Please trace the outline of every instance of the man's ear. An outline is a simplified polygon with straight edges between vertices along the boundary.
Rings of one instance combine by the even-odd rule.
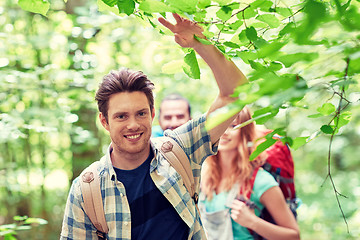
[[[155,114],[155,109],[153,107],[152,112],[151,117],[152,115],[152,120],[154,120]]]
[[[109,125],[104,115],[100,112],[99,115],[99,119],[104,128],[108,131],[109,131]]]

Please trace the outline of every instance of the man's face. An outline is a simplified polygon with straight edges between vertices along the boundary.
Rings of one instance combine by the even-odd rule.
[[[163,102],[162,103],[160,107],[161,111],[160,112],[159,121],[160,127],[164,130],[168,129],[172,129],[172,130],[180,126],[190,120],[190,115],[188,111],[188,105],[186,101],[182,100],[167,100]]]
[[[109,133],[113,144],[114,151],[117,151],[122,154],[135,154],[149,151],[149,141],[151,134],[151,127],[155,112],[151,113],[149,103],[146,96],[143,92],[137,91],[135,92],[122,92],[111,95],[108,104],[108,122],[106,122],[105,117],[100,113],[100,119],[102,124]]]

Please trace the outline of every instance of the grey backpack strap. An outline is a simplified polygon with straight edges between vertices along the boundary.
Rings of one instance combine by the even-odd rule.
[[[157,148],[167,160],[181,176],[185,186],[190,194],[190,195],[194,200],[196,205],[198,201],[198,195],[195,191],[195,186],[193,174],[189,159],[186,154],[176,141],[170,137],[158,137],[151,140],[157,147]]]
[[[99,163],[98,161],[92,164],[83,171],[80,175],[80,184],[83,197],[84,201],[84,208],[85,212],[97,230],[97,234],[100,239],[106,239],[106,235],[108,232],[108,227],[105,218],[100,186],[100,179],[97,167]]]

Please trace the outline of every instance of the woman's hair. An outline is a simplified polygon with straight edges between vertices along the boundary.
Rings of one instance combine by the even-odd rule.
[[[133,71],[127,68],[123,68],[118,71],[112,71],[108,74],[103,77],[103,81],[100,83],[99,88],[96,94],[95,99],[97,101],[99,110],[104,116],[107,122],[108,120],[108,103],[111,95],[122,92],[133,92],[138,91],[143,92],[146,96],[148,100],[151,113],[153,112],[154,106],[154,98],[153,93],[154,85],[147,77],[143,72],[139,71]]]
[[[233,159],[228,159],[229,161],[231,160],[231,172],[228,173],[224,190],[229,191],[235,183],[240,183],[242,187],[242,191],[245,197],[248,192],[252,190],[247,188],[249,188],[249,183],[251,179],[252,175],[253,167],[250,161],[249,162],[249,157],[255,148],[254,144],[257,137],[255,127],[255,123],[253,122],[241,128],[239,132],[239,143],[237,156]],[[213,192],[218,188],[221,181],[221,169],[220,162],[218,159],[218,155],[207,157],[203,171],[201,182],[201,191],[205,193],[205,194],[208,199],[212,199]],[[251,119],[251,113],[246,106],[238,115],[235,120],[235,124],[237,125],[247,121]]]

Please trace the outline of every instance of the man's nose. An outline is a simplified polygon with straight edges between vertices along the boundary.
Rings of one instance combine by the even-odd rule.
[[[139,130],[137,129],[141,126],[140,125],[136,119],[137,118],[130,118],[128,122],[127,127],[129,130]]]
[[[171,125],[174,126],[180,125],[179,124],[180,120],[175,116],[173,117],[172,117],[171,121]]]

